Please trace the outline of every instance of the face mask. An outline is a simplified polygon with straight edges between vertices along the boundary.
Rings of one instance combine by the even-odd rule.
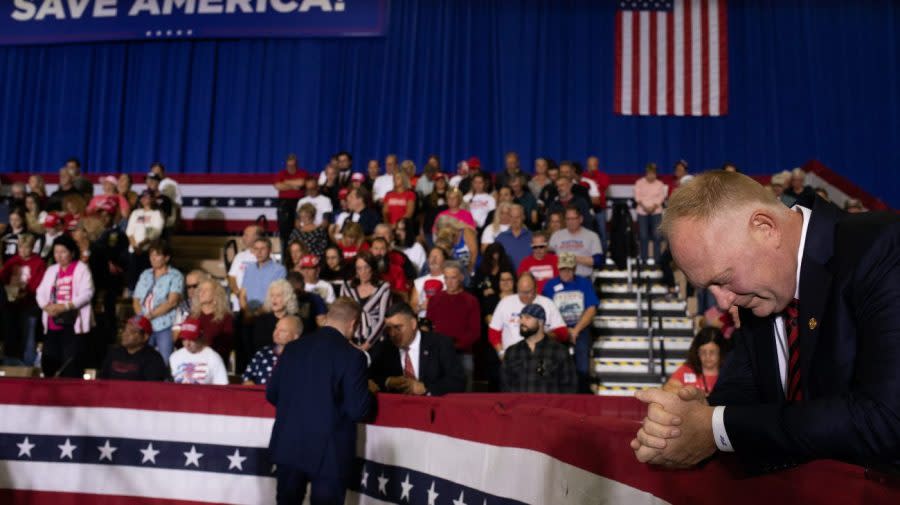
[[[531,336],[535,335],[538,331],[538,329],[536,328],[529,328],[525,326],[521,325],[520,326],[519,332],[522,337],[527,339]]]

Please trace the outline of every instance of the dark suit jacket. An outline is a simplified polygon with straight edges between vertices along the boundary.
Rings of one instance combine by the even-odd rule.
[[[460,359],[455,350],[453,340],[449,337],[435,333],[421,332],[418,380],[423,382],[430,394],[436,396],[457,392],[463,392],[465,388],[465,376]],[[385,381],[388,377],[397,376],[403,376],[403,368],[401,364],[401,351],[388,339],[384,339],[380,352],[373,356],[373,362],[370,368],[370,377],[382,390],[386,390]]]
[[[773,471],[812,459],[831,458],[862,465],[900,463],[900,217],[885,213],[846,214],[818,197],[812,209],[801,266],[799,293],[799,313],[802,402],[786,403],[780,380],[772,316],[761,319],[741,309],[742,334],[724,365],[709,402],[714,405],[725,405],[724,425],[737,455],[752,471]]]
[[[324,327],[287,345],[267,387],[267,400],[276,407],[276,415],[269,447],[273,463],[290,466],[305,472],[311,477],[346,478],[355,456],[356,423],[364,419],[374,403],[369,391],[366,373],[367,361],[364,353],[355,348],[333,327]]]

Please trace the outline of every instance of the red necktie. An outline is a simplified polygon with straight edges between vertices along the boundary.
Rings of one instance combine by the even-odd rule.
[[[403,349],[405,353],[404,368],[404,377],[411,379],[416,379],[416,375],[410,355],[410,348]]]
[[[798,300],[794,299],[785,310],[784,315],[785,328],[788,336],[787,340],[789,350],[788,369],[786,395],[787,400],[792,401],[802,400],[802,392],[800,386],[799,332],[798,319],[799,313],[798,304]]]

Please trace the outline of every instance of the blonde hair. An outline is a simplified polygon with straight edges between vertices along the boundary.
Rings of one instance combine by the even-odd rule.
[[[213,321],[217,322],[223,320],[226,314],[231,314],[231,308],[226,291],[220,283],[210,277],[207,272],[200,270],[205,276],[198,285],[198,288],[193,297],[191,305],[192,308],[191,313],[192,317],[199,317],[201,314],[201,306],[199,302],[199,293],[201,288],[206,285],[211,285],[213,290]],[[198,272],[193,270],[191,273]]]
[[[407,173],[402,170],[394,173],[392,177],[399,177],[402,183],[404,190],[410,190],[410,179]],[[407,162],[412,163],[408,160],[405,160],[403,167]],[[394,189],[397,190],[396,186]]]
[[[458,197],[460,203],[458,208],[464,209],[468,209],[468,203],[464,200],[462,191],[458,188],[454,187],[447,190],[445,198],[449,201],[450,196]]]
[[[317,211],[316,207],[312,203],[306,202],[300,206],[297,212],[298,218],[300,214],[305,213],[309,215],[311,219],[315,219]]]
[[[500,233],[501,222],[501,216],[504,211],[508,213],[511,209],[512,204],[508,202],[500,202],[497,206],[494,212],[494,216],[491,224],[492,230],[495,236]]]
[[[780,209],[784,208],[771,192],[755,180],[745,175],[735,172],[717,170],[701,174],[680,187],[670,198],[659,229],[665,237],[671,232],[674,222],[685,219],[708,221],[726,209],[731,209],[750,204],[758,204]]]
[[[278,279],[269,285],[264,304],[264,309],[267,313],[272,311],[272,297],[275,291],[280,291],[284,300],[285,310],[286,314],[292,315],[296,315],[299,311],[297,298],[292,286],[286,279]]]

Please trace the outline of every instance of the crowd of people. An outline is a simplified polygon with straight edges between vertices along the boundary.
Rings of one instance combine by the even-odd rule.
[[[352,155],[341,151],[317,174],[300,169],[297,157],[289,154],[273,185],[278,192],[277,237],[256,225],[245,228],[225,280],[217,280],[204,270],[179,271],[170,245],[182,204],[181,190],[159,162],[151,165],[144,191],[135,193],[129,174],[100,176],[98,195],[74,158],[60,168],[58,189],[49,195],[40,175],[14,185],[0,206],[2,254],[0,312],[5,363],[39,366],[45,377],[81,377],[86,368],[96,369],[100,378],[227,384],[230,374],[245,384],[267,384],[286,345],[323,324],[329,306],[342,297],[361,306],[360,322],[353,330],[353,344],[367,355],[373,387],[386,391],[435,395],[471,389],[475,380],[490,390],[569,393],[590,391],[589,375],[593,320],[598,302],[591,275],[618,240],[607,197],[610,181],[594,155],[582,163],[539,158],[527,174],[515,152],[506,153],[502,170],[495,174],[484,172],[477,156],[460,162],[450,174],[432,154],[420,172],[412,161],[392,156],[368,162],[365,172],[354,172]],[[690,177],[687,162],[679,161],[665,181],[651,162],[633,189],[641,258],[648,263],[665,261],[657,228],[668,196]],[[813,199],[817,192],[805,184],[805,174],[799,169],[772,177],[771,190],[788,205]],[[688,362],[712,374],[699,346]],[[120,322],[116,306],[127,299],[134,316]],[[684,384],[699,375],[681,372],[677,380]],[[280,261],[273,253],[275,239],[281,244]],[[712,346],[722,341],[705,336]]]

